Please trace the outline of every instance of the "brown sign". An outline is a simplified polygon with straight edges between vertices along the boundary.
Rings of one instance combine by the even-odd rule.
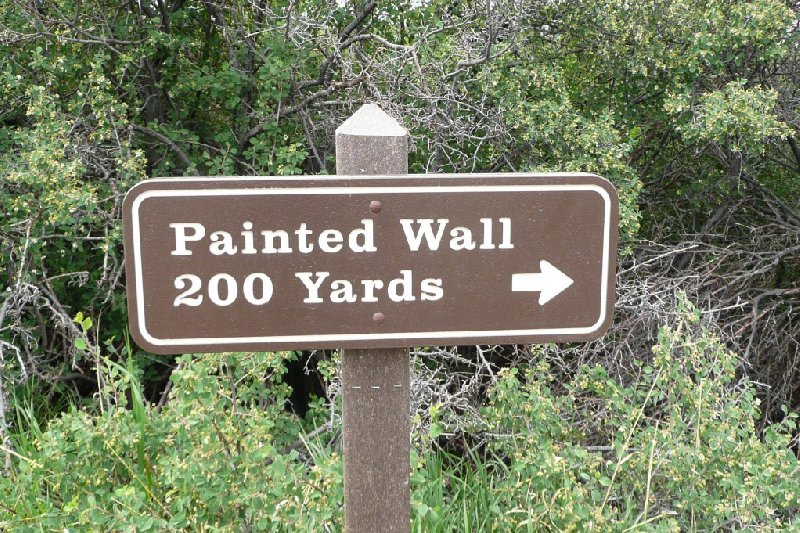
[[[217,178],[155,179],[140,183],[128,193],[124,206],[125,252],[131,332],[139,345],[155,353],[169,353],[324,348],[344,348],[575,341],[596,339],[609,327],[613,305],[619,200],[607,180],[590,174],[464,174],[387,177]]]

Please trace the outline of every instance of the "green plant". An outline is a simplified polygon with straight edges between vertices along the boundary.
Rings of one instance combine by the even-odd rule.
[[[417,506],[417,524],[428,521],[442,531],[456,531],[458,505],[465,505],[485,519],[484,530],[566,531],[610,530],[698,531],[753,528],[775,529],[800,527],[800,466],[789,445],[796,426],[796,415],[788,414],[781,423],[767,425],[762,437],[755,428],[760,414],[753,384],[739,373],[740,361],[701,323],[699,311],[682,297],[675,323],[662,328],[651,358],[637,364],[640,371],[630,383],[621,383],[600,366],[586,367],[558,394],[554,393],[553,373],[543,355],[530,368],[502,370],[483,411],[485,439],[481,460],[469,453],[451,469],[471,488],[468,494],[439,488],[447,478],[436,460],[420,459],[420,470],[433,472],[428,480],[416,473],[421,493],[444,508],[429,515],[424,498]]]
[[[338,519],[336,493],[341,498],[341,465],[335,452],[316,442],[303,441],[303,422],[283,409],[289,391],[279,383],[284,361],[294,353],[208,355],[196,358],[186,356],[180,359],[170,402],[162,410],[144,402],[132,357],[123,365],[101,356],[104,410],[73,408],[50,421],[46,429],[29,418],[26,433],[15,435],[16,458],[12,475],[1,482],[4,506],[0,508],[0,518],[15,530],[80,529],[119,530],[133,528],[143,531],[213,527],[229,530],[250,527],[259,530],[310,530]],[[29,409],[22,415],[32,418]]]

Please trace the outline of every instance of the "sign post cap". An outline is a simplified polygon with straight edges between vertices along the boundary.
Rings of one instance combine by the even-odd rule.
[[[392,117],[386,113],[377,104],[365,104],[338,127],[336,131],[337,136],[341,135],[375,137],[401,137],[409,135],[407,130],[402,126]]]

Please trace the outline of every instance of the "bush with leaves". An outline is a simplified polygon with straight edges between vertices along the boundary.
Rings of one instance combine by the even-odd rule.
[[[675,242],[694,232],[707,241],[717,234],[720,217],[751,201],[753,186],[784,199],[778,211],[758,209],[797,228],[798,168],[798,5],[775,0],[721,2],[604,0],[590,4],[536,0],[528,2],[336,2],[321,0],[294,2],[162,0],[157,9],[148,2],[41,0],[0,4],[0,354],[5,382],[16,384],[32,376],[49,385],[42,394],[67,390],[65,375],[94,373],[72,341],[79,335],[69,318],[81,310],[98,323],[93,345],[111,337],[121,346],[125,317],[119,223],[120,199],[131,185],[151,176],[205,174],[290,174],[334,171],[333,130],[363,102],[377,102],[404,122],[413,135],[410,167],[414,172],[551,170],[590,171],[607,175],[620,191],[622,239],[630,244],[640,235]],[[773,256],[767,259],[780,287],[748,286],[747,303],[753,311],[760,290],[797,289],[797,260]],[[787,336],[762,348],[778,355]],[[150,391],[167,380],[164,373],[146,382]],[[779,310],[794,293],[774,295]],[[746,243],[747,231],[731,236]]]
[[[800,463],[789,448],[796,428],[796,415],[789,415],[780,423],[768,425],[761,439],[755,427],[760,415],[753,383],[737,373],[741,363],[700,320],[700,311],[683,299],[674,323],[662,327],[652,355],[642,354],[635,379],[623,384],[600,366],[584,367],[575,379],[564,386],[554,383],[554,373],[544,355],[529,367],[503,370],[482,413],[485,445],[464,461],[475,468],[459,478],[465,482],[481,480],[471,491],[463,491],[457,482],[437,502],[444,512],[425,499],[417,502],[418,509],[443,530],[455,530],[446,524],[459,524],[465,511],[474,522],[502,530],[555,531],[584,530],[625,531],[635,530],[684,531],[761,528],[768,530],[800,528]],[[436,496],[437,488],[418,474],[419,493]]]
[[[740,362],[701,322],[699,312],[685,301],[674,323],[662,329],[652,356],[643,355],[636,379],[623,384],[599,367],[587,367],[561,392],[554,392],[553,372],[544,356],[529,366],[501,371],[472,430],[483,433],[484,443],[458,458],[428,448],[430,434],[416,436],[412,464],[412,505],[415,528],[426,531],[490,530],[692,530],[800,527],[800,464],[789,448],[796,417],[790,414],[780,423],[767,426],[762,440],[757,434],[758,403],[751,382],[736,373]],[[173,378],[169,401],[162,408],[145,403],[139,390],[138,371],[130,358],[126,367],[102,358],[104,388],[97,408],[72,409],[42,427],[24,404],[17,405],[25,431],[16,434],[12,476],[0,479],[0,522],[14,530],[83,529],[160,531],[211,528],[223,530],[320,531],[342,528],[342,462],[337,450],[340,420],[318,402],[304,421],[284,409],[288,391],[278,383],[286,362],[296,355],[288,352],[208,355],[182,358]]]
[[[297,439],[309,425],[284,409],[288,388],[278,383],[286,361],[295,356],[294,352],[209,355],[197,358],[185,357],[179,361],[180,369],[173,374],[171,398],[161,409],[143,400],[136,366],[129,357],[127,367],[102,358],[104,388],[97,409],[72,409],[43,427],[31,414],[30,406],[18,405],[19,424],[26,429],[17,433],[14,473],[2,481],[1,521],[16,531],[50,529],[163,531],[217,527],[223,530],[318,530],[335,519],[337,497],[341,501],[341,465],[335,452],[323,450],[318,442],[305,445]],[[315,462],[309,465],[306,458],[314,451]]]

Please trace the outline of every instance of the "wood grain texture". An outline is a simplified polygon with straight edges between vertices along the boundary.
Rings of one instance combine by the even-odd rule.
[[[409,354],[406,348],[358,349],[344,351],[342,362],[345,519],[345,529],[348,533],[405,532],[410,531],[410,493],[409,488],[410,462],[410,408],[409,395],[410,383]],[[408,134],[397,122],[374,105],[365,105],[339,127],[336,134],[337,175],[363,175],[368,174],[399,175],[407,173]]]
[[[410,450],[409,390],[409,354],[406,348],[388,349],[357,349],[345,351],[342,364],[345,472],[345,528],[347,532],[408,531],[410,526],[409,456]]]

